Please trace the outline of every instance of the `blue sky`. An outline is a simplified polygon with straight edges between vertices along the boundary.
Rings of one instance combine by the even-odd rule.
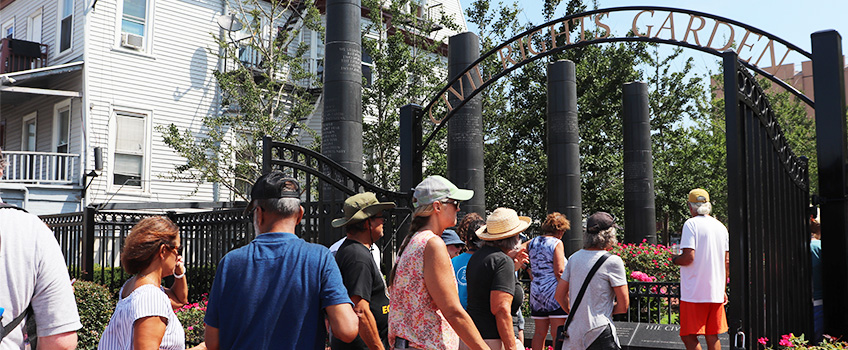
[[[848,0],[774,0],[770,1],[756,0],[656,0],[635,1],[615,0],[599,0],[598,8],[606,8],[622,6],[663,6],[700,11],[735,20],[752,26],[782,38],[808,51],[811,49],[810,34],[819,30],[832,29],[839,31],[843,38],[843,53],[848,45]],[[536,25],[544,22],[542,15],[542,0],[524,0],[519,2],[524,8],[524,13],[520,15],[524,22],[531,21]],[[703,71],[713,69],[718,58],[688,49],[689,54],[694,57],[699,70]],[[565,11],[563,5],[556,12],[555,19],[563,16]],[[467,7],[471,0],[462,0],[462,5]],[[477,29],[470,26],[468,30],[473,32]]]

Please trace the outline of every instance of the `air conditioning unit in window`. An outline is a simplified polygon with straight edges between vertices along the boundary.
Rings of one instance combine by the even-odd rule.
[[[127,33],[122,33],[121,38],[121,46],[127,48],[138,50],[142,50],[143,46],[143,36]]]

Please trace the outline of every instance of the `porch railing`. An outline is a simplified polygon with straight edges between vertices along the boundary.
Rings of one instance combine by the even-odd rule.
[[[18,39],[4,38],[0,40],[0,74],[39,68],[47,66],[48,45]]]
[[[2,178],[3,182],[33,183],[40,184],[44,183],[57,184],[71,184],[78,183],[78,173],[80,158],[78,154],[42,152],[4,151],[8,164]]]

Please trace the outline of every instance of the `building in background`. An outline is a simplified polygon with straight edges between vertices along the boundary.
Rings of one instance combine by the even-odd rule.
[[[166,177],[185,161],[165,144],[158,127],[173,124],[202,136],[202,118],[212,113],[227,113],[220,108],[220,94],[213,72],[227,67],[214,53],[219,48],[214,35],[227,35],[216,20],[229,12],[227,1],[131,0],[0,0],[0,26],[3,38],[0,42],[0,144],[10,164],[0,182],[0,194],[4,201],[24,207],[37,214],[75,212],[92,203],[177,202],[231,201],[234,197],[223,186],[175,181]],[[466,27],[459,0],[413,1],[410,10],[425,16],[436,10],[454,16],[462,32]],[[324,53],[321,33],[304,29],[297,39],[308,44],[308,70],[320,76]],[[322,91],[317,90],[315,99],[316,109],[305,124],[320,133]],[[443,28],[430,33],[432,39],[443,40],[456,32]],[[366,79],[372,79],[368,56],[364,53],[362,62]],[[101,155],[102,162],[95,163],[95,153]],[[287,28],[282,24],[273,23],[270,27]],[[323,12],[322,0],[315,5]]]

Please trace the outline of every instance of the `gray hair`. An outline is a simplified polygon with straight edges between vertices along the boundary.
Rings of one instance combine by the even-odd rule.
[[[689,202],[689,205],[691,209],[696,211],[698,215],[709,215],[711,212],[711,203],[709,202]]]
[[[615,227],[611,227],[596,233],[590,233],[587,231],[585,231],[584,236],[584,249],[592,248],[605,249],[613,246],[618,243],[616,236],[616,232],[617,232]]]
[[[490,241],[483,241],[483,246],[489,246],[498,248],[502,250],[506,250],[507,251],[512,250],[521,244],[520,237],[517,233],[515,236],[510,237],[498,240]]]
[[[259,199],[257,204],[262,207],[263,210],[271,212],[285,218],[291,217],[299,214],[300,208],[300,199],[296,198],[272,198],[268,199]]]

